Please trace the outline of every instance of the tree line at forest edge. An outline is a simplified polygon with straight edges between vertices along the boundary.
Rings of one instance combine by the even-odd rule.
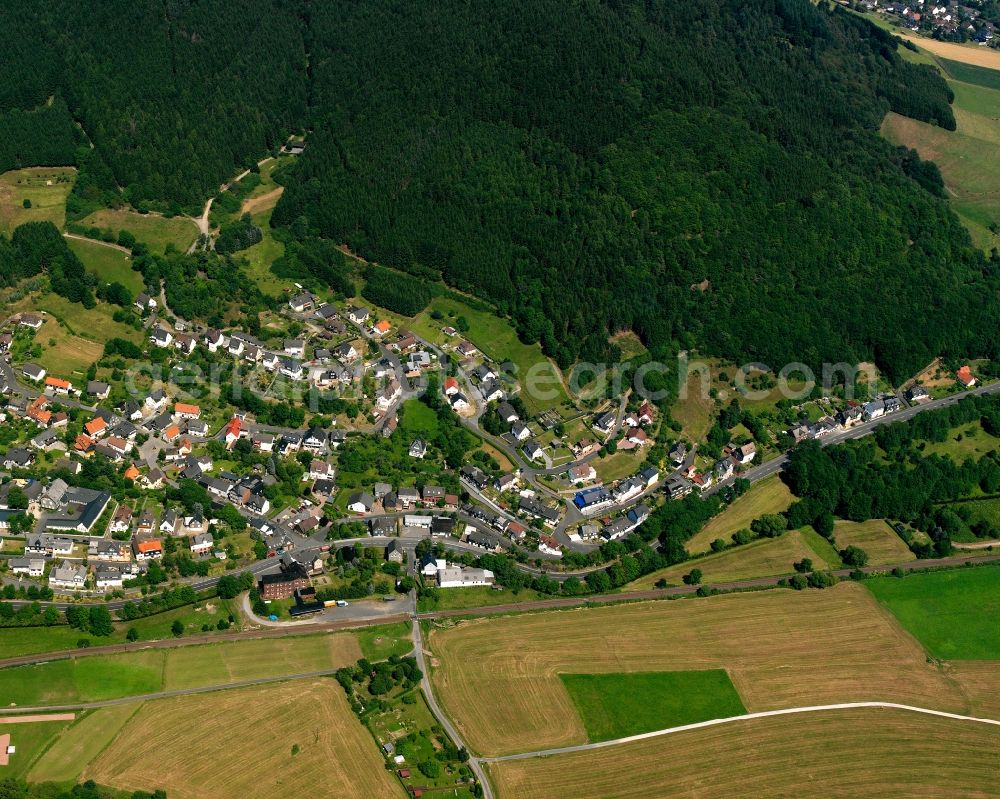
[[[732,359],[771,363],[874,360],[895,380],[911,373],[939,353],[996,355],[1000,342],[981,331],[996,329],[998,264],[977,252],[944,201],[937,169],[880,139],[877,130],[887,109],[953,129],[949,89],[933,69],[903,62],[890,35],[841,10],[803,0],[716,0],[678,5],[664,0],[579,0],[570,14],[561,0],[412,4],[389,0],[311,5],[299,0],[249,0],[238,8],[223,2],[109,2],[94,10],[64,1],[31,0],[0,9],[0,54],[8,79],[0,92],[0,126],[13,125],[0,164],[44,163],[54,156],[32,153],[11,114],[39,113],[39,149],[64,154],[72,140],[80,173],[70,199],[71,220],[100,205],[127,203],[154,210],[194,212],[219,183],[282,143],[290,130],[311,129],[305,156],[285,175],[286,189],[271,219],[298,247],[278,268],[328,275],[349,296],[336,258],[309,259],[324,238],[427,281],[439,279],[494,302],[527,342],[538,341],[561,365],[616,356],[607,333],[632,328],[659,359],[691,346]],[[381,299],[410,311],[417,303],[404,293],[373,289]],[[230,232],[237,243],[255,235],[249,226]],[[64,128],[72,116],[90,141]]]

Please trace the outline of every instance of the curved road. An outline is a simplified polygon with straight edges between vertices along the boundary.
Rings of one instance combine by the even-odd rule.
[[[778,716],[852,709],[868,708],[901,710],[968,722],[1000,726],[1000,721],[992,719],[967,716],[915,706],[888,702],[867,701],[862,702],[812,706],[806,706],[759,712],[683,725],[615,739],[594,743],[481,759],[481,762],[490,763],[528,759],[575,752],[588,751],[654,738],[685,731],[698,729],[741,721]]]

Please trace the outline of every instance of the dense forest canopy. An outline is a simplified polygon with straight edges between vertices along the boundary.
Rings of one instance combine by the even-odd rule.
[[[902,61],[892,37],[847,12],[804,0],[481,0],[310,2],[303,0],[142,0],[83,6],[64,0],[29,0],[0,8],[0,62],[8,79],[0,90],[0,117],[63,101],[96,147],[77,149],[81,175],[71,200],[71,217],[93,204],[125,200],[150,207],[192,208],[236,170],[279,144],[291,129],[309,128],[307,151],[291,172],[271,223],[302,245],[277,267],[281,274],[329,275],[344,295],[352,291],[335,262],[307,257],[317,240],[345,244],[366,258],[480,295],[512,317],[523,340],[537,341],[563,365],[614,356],[607,334],[630,328],[659,356],[681,347],[769,365],[874,360],[896,379],[913,372],[937,354],[996,355],[998,314],[997,265],[977,252],[942,198],[937,170],[879,138],[879,123],[888,109],[953,129],[949,89],[933,69]],[[49,150],[59,147],[55,120]]]

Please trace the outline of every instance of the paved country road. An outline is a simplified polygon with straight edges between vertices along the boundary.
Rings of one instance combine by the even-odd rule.
[[[675,733],[742,721],[778,716],[865,708],[899,710],[924,714],[955,720],[991,725],[1000,726],[1000,721],[992,719],[966,716],[915,706],[886,702],[866,701],[862,702],[812,706],[806,706],[759,712],[683,725],[600,742],[482,759],[482,762],[490,763],[529,759],[576,752],[595,750],[663,736]]]
[[[469,751],[460,735],[450,719],[441,709],[434,695],[425,660],[419,616],[414,613],[412,628],[412,634],[414,646],[414,655],[422,674],[421,686],[430,711],[442,726],[457,748]],[[493,799],[492,788],[482,767],[482,762],[480,758],[474,757],[470,754],[468,764],[482,787],[484,799]],[[416,597],[414,592],[414,603],[416,603]]]

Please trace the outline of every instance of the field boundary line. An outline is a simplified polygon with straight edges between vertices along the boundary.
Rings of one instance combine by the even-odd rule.
[[[480,758],[481,762],[492,763],[536,758],[606,748],[623,744],[651,739],[676,733],[743,721],[786,715],[839,710],[872,708],[879,709],[892,709],[920,713],[955,720],[992,725],[1000,727],[1000,720],[962,715],[915,706],[889,702],[868,701],[814,706],[806,706],[758,712],[736,716],[699,722],[593,743],[501,756]]]

